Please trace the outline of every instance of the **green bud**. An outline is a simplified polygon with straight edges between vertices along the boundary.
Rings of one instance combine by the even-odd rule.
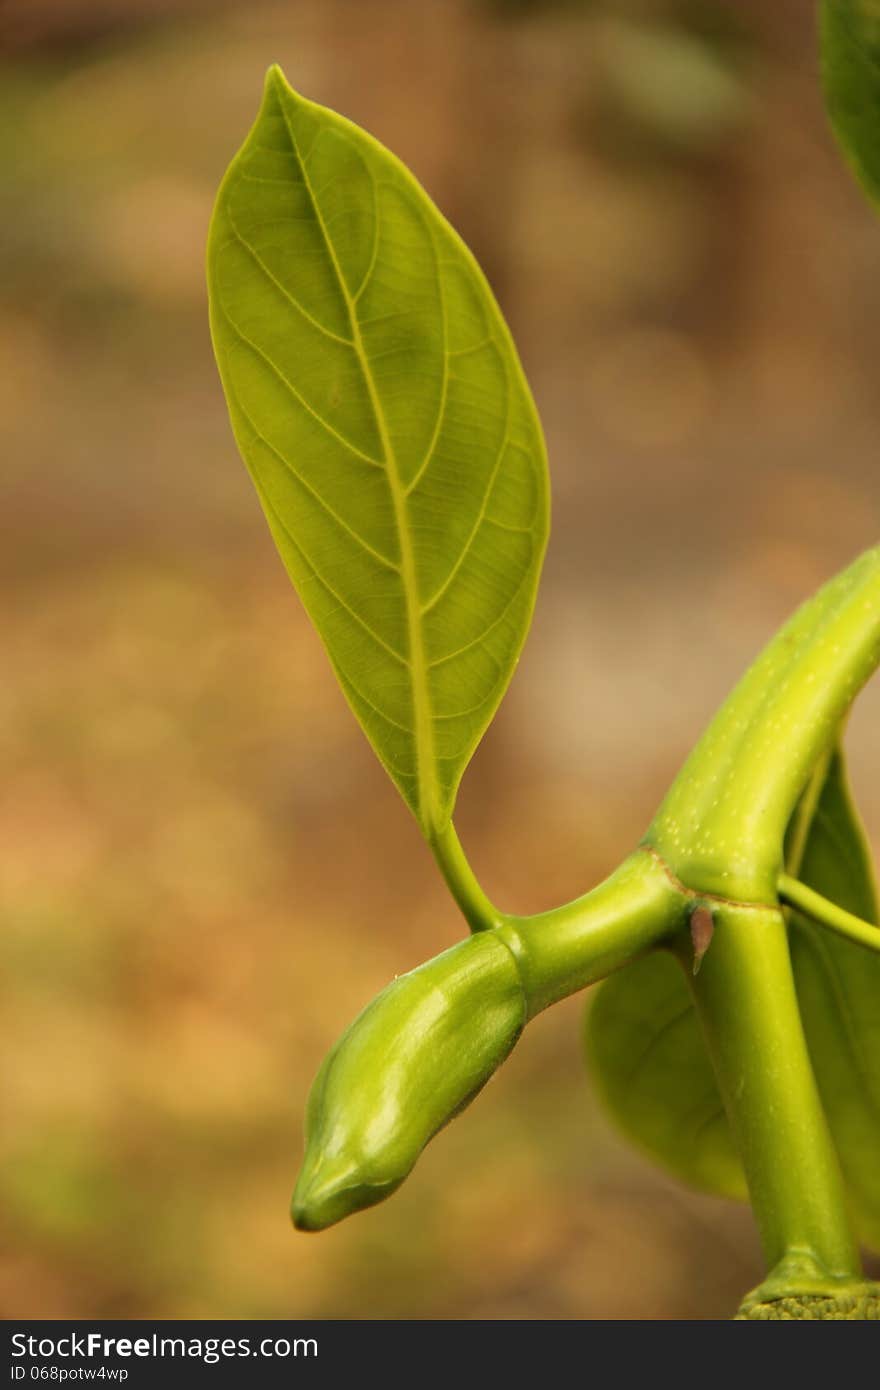
[[[306,1153],[292,1202],[293,1223],[301,1230],[320,1230],[389,1196],[409,1174],[426,1143],[475,1096],[512,1049],[526,1020],[526,1005],[516,964],[510,949],[491,931],[471,937],[393,982],[362,1011],[328,1054],[313,1084],[306,1113]]]

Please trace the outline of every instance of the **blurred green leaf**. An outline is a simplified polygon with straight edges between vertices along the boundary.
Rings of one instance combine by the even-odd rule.
[[[236,438],[251,473],[286,567],[329,653],[344,692],[381,759],[428,835],[448,823],[460,779],[508,684],[529,625],[548,528],[546,462],[540,426],[513,344],[490,289],[470,254],[402,164],[357,126],[293,93],[278,69],[271,70],[257,122],[224,179],[212,223],[208,259],[213,339]]]
[[[844,1171],[862,1239],[876,1249],[880,1247],[880,999],[880,956],[838,937],[793,911],[791,915],[790,940],[800,1006],[817,1080]],[[818,892],[863,919],[877,924],[878,915],[872,863],[861,824],[850,794],[843,756],[837,749],[805,793],[788,839],[787,871]],[[808,833],[798,833],[798,820],[808,820]]]
[[[872,199],[880,202],[880,0],[822,0],[820,15],[820,34],[823,81],[827,108],[833,129],[859,181]]]
[[[739,1159],[734,1149],[721,1098],[682,968],[671,955],[659,953],[647,956],[603,982],[587,1017],[586,1040],[588,1058],[601,1096],[616,1122],[632,1142],[686,1183],[723,1196],[745,1198],[747,1194]]]
[[[701,154],[715,151],[732,130],[740,126],[749,114],[749,92],[725,48],[675,25],[621,20],[608,22],[599,33],[604,91],[601,107],[602,120],[616,124],[618,142],[628,133],[634,149],[642,148],[646,154],[660,152]]]

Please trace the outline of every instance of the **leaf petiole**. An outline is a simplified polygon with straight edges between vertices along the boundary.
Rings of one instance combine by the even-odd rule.
[[[448,888],[466,920],[472,933],[493,929],[501,925],[505,917],[491,902],[479,883],[468,861],[451,819],[441,831],[433,832],[426,837]]]
[[[880,952],[880,928],[848,912],[793,877],[783,874],[778,879],[778,894],[780,899],[815,922],[842,937],[866,948]]]

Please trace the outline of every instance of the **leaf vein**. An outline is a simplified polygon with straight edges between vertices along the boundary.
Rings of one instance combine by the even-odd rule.
[[[458,557],[444,581],[421,609],[422,616],[432,610],[447,591],[457,575],[469,552],[477,534],[486,516],[490,499],[508,443],[508,435],[510,412],[510,383],[506,375],[506,405],[504,435],[490,474],[481,504],[473,526]]]
[[[317,582],[335,599],[341,610],[347,612],[374,642],[383,649],[398,663],[408,669],[410,664],[405,656],[388,644],[338,592],[321,573],[311,558],[294,536],[267,494],[265,488],[260,489],[266,505],[289,540]]]
[[[443,349],[443,374],[437,414],[431,438],[423,460],[405,490],[405,496],[409,496],[427,471],[435,455],[447,406],[449,377],[448,328],[448,313],[439,262],[439,257],[432,230],[429,227],[428,232],[434,258],[438,298],[441,310]]]
[[[230,391],[230,395],[257,439],[277,458],[299,484],[340,528],[344,530],[361,548],[383,566],[400,575],[400,567],[373,547],[342,518],[316,489],[304,478],[282,452],[259,430],[239,399]]]
[[[467,643],[450,653],[435,659],[428,663],[429,670],[456,659],[484,642],[487,637],[502,623],[518,597],[520,592],[529,576],[529,571],[525,570],[505,606],[495,619],[474,638]]]
[[[255,249],[238,230],[230,213],[230,223],[235,237],[267,279],[279,292],[288,303],[307,321],[326,337],[350,348],[354,346],[353,341],[328,329],[305,308],[274,274]]]
[[[354,455],[373,467],[384,469],[383,463],[361,450],[330,425],[309,403],[300,393],[266,353],[245,333],[231,316],[226,308],[221,305],[221,309],[235,335],[262,359],[291,395],[325,432]]]

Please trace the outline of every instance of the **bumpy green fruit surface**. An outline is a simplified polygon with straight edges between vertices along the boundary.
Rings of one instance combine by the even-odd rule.
[[[736,1320],[880,1320],[880,1293],[867,1292],[863,1295],[834,1297],[808,1296],[786,1298],[743,1306],[736,1316]]]

